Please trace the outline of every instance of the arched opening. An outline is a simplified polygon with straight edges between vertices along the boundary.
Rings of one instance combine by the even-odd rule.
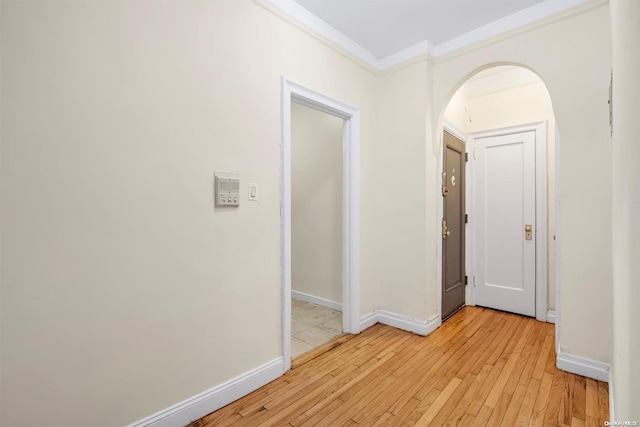
[[[466,76],[451,94],[439,114],[438,131],[438,208],[442,222],[442,238],[439,245],[440,262],[439,293],[440,314],[444,320],[461,305],[478,305],[523,314],[544,321],[556,322],[556,294],[556,148],[559,142],[551,98],[545,84],[537,74],[525,67],[514,64],[488,64]],[[459,299],[452,302],[450,296]]]

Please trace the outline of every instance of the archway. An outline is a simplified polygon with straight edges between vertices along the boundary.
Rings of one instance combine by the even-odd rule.
[[[474,198],[478,192],[473,185],[477,162],[473,155],[473,148],[478,145],[478,138],[517,132],[534,132],[537,139],[534,162],[537,166],[535,191],[536,221],[533,231],[535,245],[533,262],[535,273],[534,311],[527,313],[542,321],[556,322],[558,317],[556,309],[558,305],[555,275],[557,258],[555,245],[556,231],[555,227],[556,209],[556,151],[559,141],[551,99],[545,84],[539,76],[529,69],[518,64],[486,64],[464,77],[450,93],[438,114],[435,152],[438,159],[437,183],[438,215],[445,221],[445,198],[440,196],[447,183],[443,181],[443,155],[447,151],[442,139],[444,130],[466,143],[466,150],[470,160],[465,169],[468,177],[466,195],[469,218],[468,224],[464,227],[467,231],[464,241],[469,257],[464,261],[469,284],[466,288],[465,304],[476,305],[478,284],[479,263],[487,261],[480,260],[478,254],[479,216],[472,213],[477,204]],[[448,261],[443,251],[446,246],[444,234],[438,245],[439,313],[443,316],[442,303],[446,293],[442,285],[446,275],[443,263]],[[505,309],[505,305],[492,307]]]

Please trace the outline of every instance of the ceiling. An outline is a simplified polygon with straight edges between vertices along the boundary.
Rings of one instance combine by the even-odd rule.
[[[545,0],[294,0],[327,23],[353,40],[378,58],[382,58],[419,43],[427,40],[433,45],[441,44],[490,23],[543,2]]]
[[[274,5],[301,23],[379,69],[383,69],[420,55],[427,54],[437,56],[535,22],[583,4],[602,0],[264,0]]]

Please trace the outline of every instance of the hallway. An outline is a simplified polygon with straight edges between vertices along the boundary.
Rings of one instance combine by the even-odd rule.
[[[521,316],[474,307],[466,307],[428,337],[423,337],[383,325],[377,324],[332,350],[318,356],[251,394],[193,423],[194,427],[217,426],[358,426],[411,426],[415,425],[506,426],[599,426],[609,419],[608,384],[558,370],[555,366],[553,343],[554,325]]]

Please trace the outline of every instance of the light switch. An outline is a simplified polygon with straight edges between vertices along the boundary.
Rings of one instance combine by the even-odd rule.
[[[249,185],[249,189],[248,193],[249,195],[248,199],[251,201],[257,201],[258,199],[258,193],[257,184],[255,183],[250,183]]]

